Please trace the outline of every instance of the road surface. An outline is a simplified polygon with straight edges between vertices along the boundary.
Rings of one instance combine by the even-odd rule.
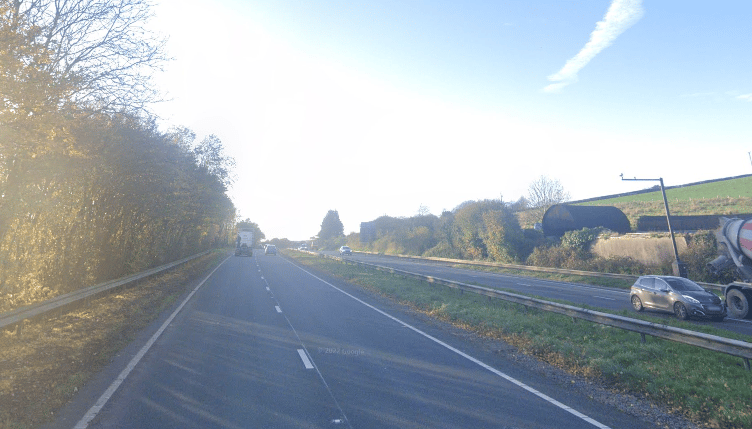
[[[545,299],[562,300],[578,306],[587,306],[594,309],[603,309],[616,311],[625,310],[633,312],[628,289],[620,289],[575,283],[501,274],[457,267],[452,264],[369,254],[356,253],[346,258],[429,276],[466,283],[501,289],[531,296],[541,297]],[[752,321],[727,318],[721,322],[693,318],[690,322],[708,325],[746,335],[752,335]],[[673,314],[657,311],[645,311],[655,317],[674,318]],[[337,252],[327,252],[332,255],[339,256]]]
[[[528,368],[445,325],[414,314],[399,305],[367,293],[344,282],[326,278],[281,257],[255,252],[253,258],[229,257],[182,304],[157,323],[106,370],[85,387],[55,423],[54,427],[103,428],[538,428],[643,428],[649,423],[580,394],[567,385]]]

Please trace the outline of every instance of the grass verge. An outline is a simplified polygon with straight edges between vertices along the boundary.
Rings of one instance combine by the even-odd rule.
[[[707,427],[737,429],[752,427],[752,372],[745,370],[740,359],[723,354],[650,337],[645,344],[641,344],[639,334],[582,321],[574,323],[571,318],[469,293],[462,293],[450,288],[373,270],[369,270],[312,255],[292,252],[290,256],[301,262],[414,308],[424,313],[488,337],[503,340],[525,353],[575,374],[598,380],[614,389],[646,398]],[[702,331],[728,337],[730,333],[710,327],[702,327]],[[675,324],[662,319],[658,323]],[[691,325],[679,323],[685,329]],[[741,336],[734,336],[738,339],[749,340]]]
[[[481,265],[463,264],[453,264],[454,267],[469,270],[483,271],[522,277],[532,277],[547,280],[569,282],[625,289],[630,289],[634,281],[632,280],[575,274],[553,273],[538,271],[496,267],[489,267]]]
[[[166,273],[152,277],[132,287],[90,300],[77,309],[58,316],[23,322],[17,329],[0,330],[0,429],[24,429],[36,427],[54,418],[55,411],[62,407],[92,375],[104,368],[119,351],[133,340],[138,333],[153,321],[180,296],[186,291],[192,280],[206,273],[209,268],[214,267],[225,254],[217,252],[196,259]]]

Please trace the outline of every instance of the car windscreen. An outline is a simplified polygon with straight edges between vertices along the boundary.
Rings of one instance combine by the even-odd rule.
[[[663,279],[676,291],[703,291],[704,289],[698,285],[691,281],[684,279],[677,278],[673,279]]]

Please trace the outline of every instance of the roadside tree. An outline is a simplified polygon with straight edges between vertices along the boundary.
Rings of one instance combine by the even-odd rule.
[[[236,224],[236,230],[249,229],[253,231],[254,237],[253,242],[254,246],[266,238],[264,233],[260,229],[257,223],[252,222],[249,218],[242,221],[238,221]],[[271,244],[276,244],[275,242]]]
[[[544,175],[529,185],[528,196],[527,202],[529,207],[544,210],[553,205],[568,201],[570,197],[569,193],[565,191],[559,180],[551,179]]]
[[[52,82],[52,87],[58,90],[45,102],[52,106],[72,108],[77,111],[100,112],[145,111],[148,104],[161,100],[161,95],[151,84],[153,72],[160,70],[167,58],[164,53],[166,39],[155,34],[147,25],[152,15],[150,2],[143,0],[82,0],[78,1],[37,0],[5,2],[1,18],[21,37],[25,37],[28,44],[23,48],[23,52],[44,53],[44,62],[33,56],[28,57],[36,75]]]
[[[336,210],[329,210],[322,222],[320,231],[317,238],[324,240],[329,240],[338,238],[344,236],[344,227]]]
[[[200,168],[205,168],[212,175],[216,177],[225,187],[229,187],[234,181],[232,173],[235,167],[235,160],[224,152],[221,140],[216,136],[212,134],[203,139],[192,151]]]
[[[34,216],[43,205],[79,196],[60,190],[55,199],[56,188],[76,164],[87,158],[86,149],[71,131],[90,119],[103,120],[98,115],[105,113],[111,117],[124,112],[145,112],[148,104],[161,98],[151,85],[151,73],[159,69],[166,58],[163,53],[164,40],[156,37],[145,25],[151,15],[149,2],[141,0],[92,0],[70,1],[46,0],[24,1],[0,1],[0,126],[0,244],[13,242],[11,230],[19,228],[24,216]],[[10,262],[0,261],[0,285]]]
[[[517,219],[511,209],[507,208],[486,211],[482,215],[484,233],[483,237],[489,257],[495,261],[508,263],[519,262],[523,247],[523,235]]]

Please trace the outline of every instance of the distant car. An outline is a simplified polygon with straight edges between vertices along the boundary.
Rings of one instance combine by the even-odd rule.
[[[696,283],[688,279],[680,277],[647,275],[639,277],[631,288],[631,301],[633,308],[637,311],[641,311],[646,308],[672,312],[680,319],[685,320],[693,316],[713,319],[717,321],[723,320],[727,314],[726,307],[718,295],[706,290]]]
[[[347,246],[341,246],[339,250],[341,256],[342,255],[351,255],[352,253],[352,249]]]
[[[276,246],[272,244],[267,244],[266,247],[266,249],[264,249],[264,255],[276,255],[277,253],[277,246]]]
[[[305,245],[301,245],[299,248],[299,250],[303,251],[307,251],[308,249],[309,248]]]

